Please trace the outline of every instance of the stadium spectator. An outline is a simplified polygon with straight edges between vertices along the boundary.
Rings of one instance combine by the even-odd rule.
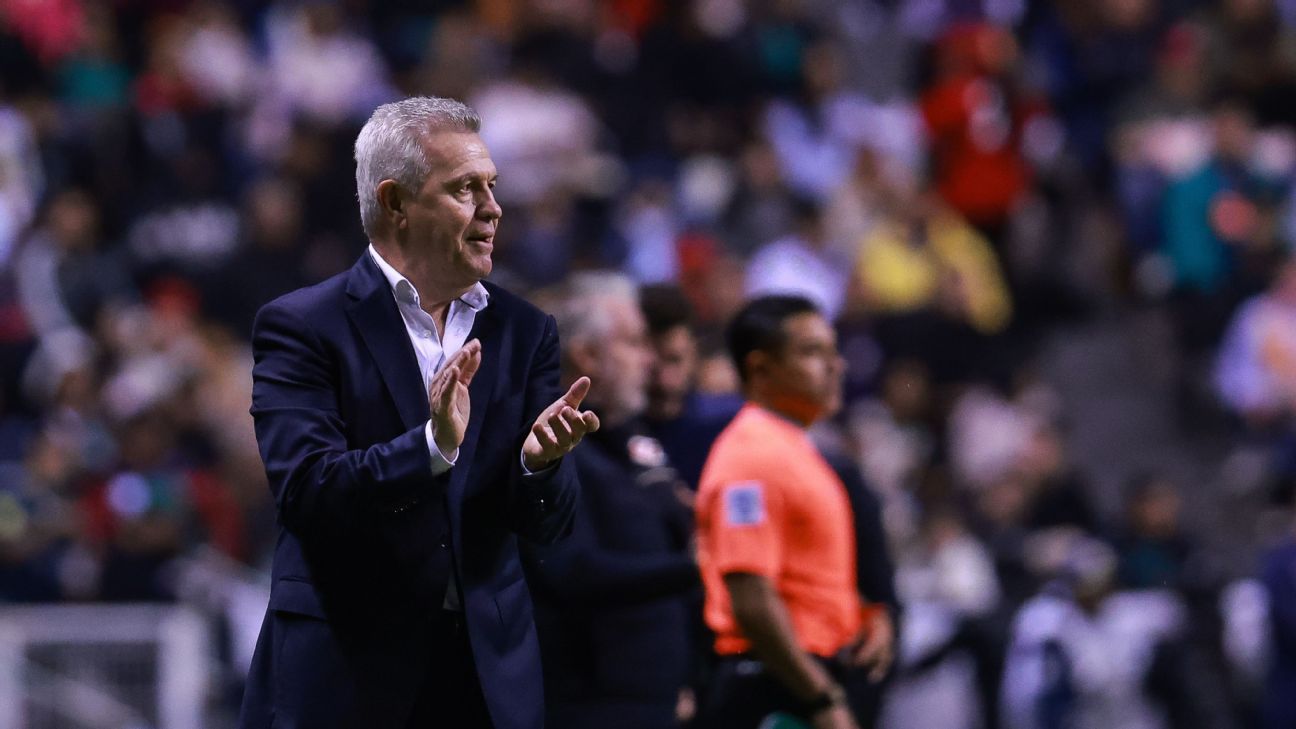
[[[701,355],[691,305],[677,286],[660,285],[641,288],[640,302],[647,324],[653,350],[653,361],[648,384],[645,418],[647,424],[666,452],[672,465],[689,488],[696,490],[704,462],[715,439],[741,407],[741,399],[735,394],[718,394],[699,392],[696,386]]]
[[[1216,387],[1225,404],[1248,426],[1262,430],[1272,426],[1282,427],[1291,415],[1296,402],[1296,304],[1296,260],[1288,260],[1278,269],[1271,285],[1266,291],[1250,299],[1239,307],[1225,335],[1218,355],[1215,376]]]
[[[746,278],[746,293],[748,297],[773,294],[793,294],[805,296],[815,303],[830,321],[836,321],[844,306],[849,278],[849,261],[841,259],[827,237],[820,204],[808,198],[799,198],[794,201],[794,228],[791,234],[769,244],[756,252],[748,264]]]
[[[1181,522],[1182,499],[1179,489],[1172,480],[1153,474],[1145,474],[1133,478],[1125,494],[1125,516],[1122,527],[1112,541],[1118,557],[1117,582],[1122,589],[1163,589],[1182,590],[1189,586],[1189,561],[1195,556],[1196,546]]]
[[[1029,729],[1055,726],[1149,728],[1177,726],[1146,688],[1160,644],[1175,640],[1184,628],[1183,606],[1166,593],[1135,594],[1113,593],[1117,557],[1107,545],[1083,536],[1065,548],[1060,579],[1024,605],[1016,617],[1003,678],[1004,726],[1014,729]]]

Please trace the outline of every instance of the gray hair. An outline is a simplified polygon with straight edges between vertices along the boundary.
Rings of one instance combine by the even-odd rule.
[[[416,190],[424,184],[431,170],[419,140],[428,132],[442,130],[474,132],[480,131],[480,118],[476,111],[454,99],[435,97],[412,97],[378,106],[358,135],[354,146],[357,192],[363,229],[372,238],[381,213],[376,190],[381,181],[391,179],[408,190]]]
[[[559,336],[564,345],[568,346],[607,336],[611,331],[614,322],[610,309],[604,304],[610,300],[620,300],[638,307],[638,290],[636,284],[624,274],[607,271],[588,271],[573,274],[557,295],[552,311],[558,325]]]

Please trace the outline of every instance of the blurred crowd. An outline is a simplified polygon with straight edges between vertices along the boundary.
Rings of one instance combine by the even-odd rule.
[[[270,298],[345,270],[366,247],[354,198],[353,140],[375,105],[409,93],[461,97],[480,112],[504,210],[493,279],[520,292],[552,290],[583,270],[617,270],[648,291],[674,290],[687,336],[656,327],[649,416],[688,423],[657,433],[690,487],[738,386],[718,332],[748,296],[776,291],[804,294],[833,320],[848,364],[845,408],[814,435],[824,450],[851,461],[880,504],[882,535],[894,558],[901,652],[880,722],[901,727],[1155,727],[1293,726],[1296,716],[1296,530],[1252,547],[1253,583],[1208,567],[1211,537],[1187,526],[1181,510],[1188,484],[1160,472],[1129,473],[1119,506],[1101,501],[1067,444],[1073,416],[1038,364],[1041,347],[1072,324],[1160,312],[1169,323],[1176,398],[1187,432],[1206,427],[1258,457],[1262,478],[1279,500],[1296,471],[1296,84],[1296,3],[1289,0],[372,0],[0,0],[0,601],[168,601],[195,597],[194,561],[252,574],[267,567],[275,521],[249,418],[252,316]]]

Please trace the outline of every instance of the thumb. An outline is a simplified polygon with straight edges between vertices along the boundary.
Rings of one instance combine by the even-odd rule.
[[[585,396],[587,395],[591,384],[590,378],[586,376],[582,376],[573,383],[567,392],[562,396],[561,400],[574,409],[578,409]]]

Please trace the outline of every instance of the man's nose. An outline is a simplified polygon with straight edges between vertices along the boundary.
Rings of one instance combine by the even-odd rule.
[[[502,216],[502,209],[495,197],[492,190],[487,188],[484,195],[484,198],[478,207],[477,212],[478,217],[485,220],[499,220]]]

